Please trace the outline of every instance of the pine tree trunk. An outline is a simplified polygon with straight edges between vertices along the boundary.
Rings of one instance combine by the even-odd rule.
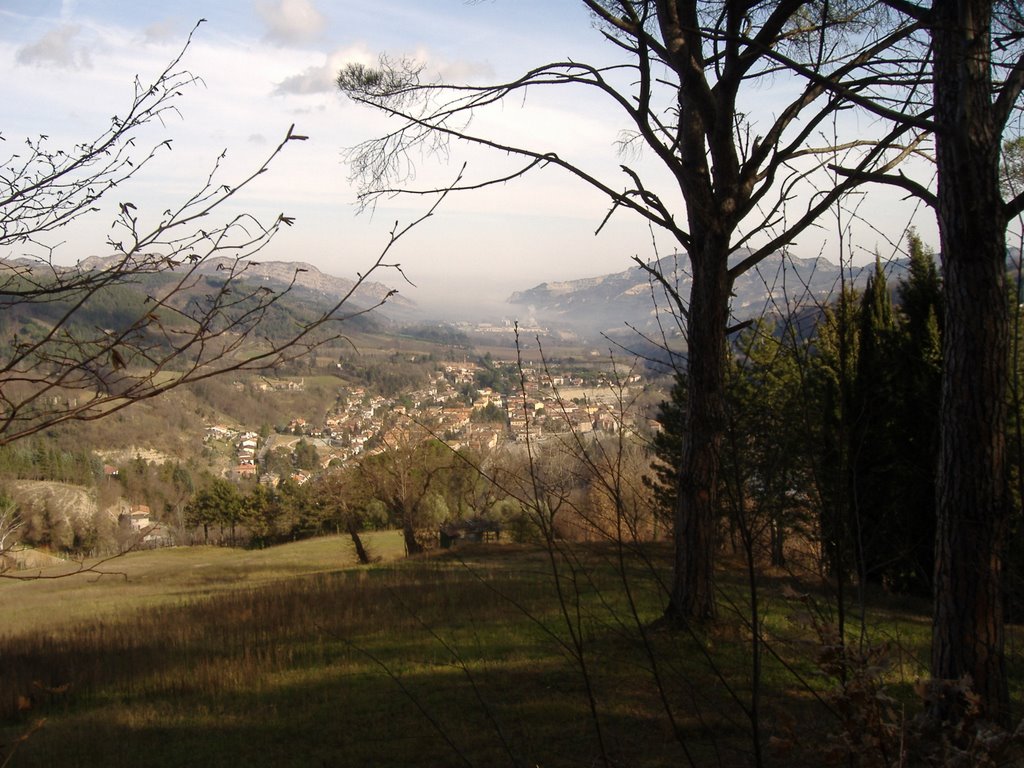
[[[969,677],[986,715],[1000,721],[1008,716],[1008,694],[1004,653],[1002,562],[1008,519],[1005,434],[1008,363],[1008,314],[1005,281],[1005,226],[998,174],[1000,139],[990,99],[989,42],[991,0],[936,0],[934,39],[939,217],[946,297],[943,386],[940,410],[940,450],[937,490],[937,528],[932,660],[932,676],[938,681]],[[955,703],[938,702],[933,715],[955,718]]]
[[[691,253],[692,283],[688,320],[687,353],[688,397],[674,524],[675,568],[669,606],[666,610],[666,619],[677,624],[714,618],[716,614],[714,565],[717,546],[718,488],[724,407],[725,334],[728,314],[729,290],[726,248],[704,243],[702,252]]]

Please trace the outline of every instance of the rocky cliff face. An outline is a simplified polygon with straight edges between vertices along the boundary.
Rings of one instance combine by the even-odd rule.
[[[258,261],[248,263],[243,276],[249,280],[261,280],[273,286],[286,286],[294,279],[296,287],[319,294],[326,298],[339,298],[347,294],[356,285],[354,280],[324,273],[315,266],[305,262]],[[379,282],[365,281],[355,292],[352,299],[362,305],[376,303],[386,298],[393,289]],[[202,265],[202,272],[210,274],[223,273],[223,269],[232,263],[227,259],[211,259]],[[392,294],[388,300],[389,307],[413,308],[416,304],[399,294]]]

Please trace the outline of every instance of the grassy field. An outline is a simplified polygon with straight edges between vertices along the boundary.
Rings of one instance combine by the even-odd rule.
[[[53,630],[91,620],[105,620],[125,616],[137,610],[174,605],[241,588],[251,588],[301,576],[330,572],[356,565],[357,561],[350,538],[341,536],[312,539],[263,550],[249,550],[202,546],[131,552],[98,565],[90,561],[81,565],[96,566],[96,571],[58,580],[51,577],[80,570],[80,564],[70,561],[66,566],[40,571],[28,571],[17,574],[21,579],[0,579],[0,613],[4,618],[0,630],[0,637]],[[399,531],[364,533],[364,541],[373,556],[386,562],[404,555],[404,546]],[[46,578],[32,580],[37,574]]]
[[[654,549],[622,561],[612,547],[575,548],[556,554],[510,545],[442,553],[411,561],[398,559],[400,539],[393,533],[369,541],[382,563],[358,568],[343,539],[330,538],[253,552],[205,548],[136,553],[106,566],[124,574],[0,585],[4,622],[0,650],[0,742],[16,749],[10,766],[589,766],[752,765],[756,757],[751,722],[757,720],[765,765],[821,765],[849,719],[844,708],[853,694],[837,696],[839,669],[856,685],[861,707],[882,706],[876,666],[895,701],[886,718],[915,706],[912,688],[927,650],[928,623],[917,604],[882,602],[864,609],[875,654],[838,661],[826,595],[781,574],[763,580],[760,685],[755,687],[743,571],[729,566],[721,572],[723,617],[698,633],[655,628],[663,603],[658,583],[668,551]],[[46,723],[17,743],[42,718]]]

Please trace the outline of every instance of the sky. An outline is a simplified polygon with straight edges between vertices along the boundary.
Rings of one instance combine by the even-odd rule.
[[[140,147],[172,138],[173,151],[161,153],[109,206],[128,198],[144,212],[160,212],[197,190],[220,153],[226,150],[219,180],[232,184],[259,166],[292,126],[310,140],[291,143],[240,200],[245,210],[271,220],[280,212],[296,219],[260,258],[310,262],[327,273],[348,277],[365,271],[384,247],[395,224],[406,225],[426,212],[431,200],[413,195],[381,200],[373,211],[360,211],[344,150],[381,133],[387,126],[380,115],[348,101],[334,86],[335,75],[347,63],[374,64],[380,54],[412,57],[448,81],[482,83],[513,78],[536,65],[553,60],[607,61],[612,52],[579,3],[569,0],[218,0],[153,3],[123,0],[0,0],[0,99],[4,105],[0,149],[7,158],[26,138],[46,134],[51,147],[67,147],[99,135],[130,102],[135,77],[148,84],[178,53],[200,18],[183,65],[202,80],[181,95],[179,113],[140,135]],[[509,293],[547,281],[569,280],[625,270],[635,255],[647,260],[673,251],[673,244],[635,217],[617,215],[595,236],[608,207],[600,195],[550,167],[507,185],[447,197],[431,219],[416,227],[388,255],[412,284],[393,271],[375,276],[435,313],[458,320],[461,311],[484,307],[501,319]],[[612,179],[622,179],[615,145],[622,124],[609,109],[587,93],[534,93],[477,118],[473,128],[559,152]],[[853,250],[855,260],[866,261],[876,249],[888,257],[898,233],[913,223],[934,246],[932,219],[913,204],[874,192],[862,211],[869,223]],[[416,157],[414,186],[445,185],[466,161],[467,179],[483,178],[508,167],[506,158],[454,146],[448,158]],[[112,213],[106,210],[55,236],[55,260],[64,264],[105,252]],[[798,256],[825,255],[836,262],[841,244],[828,223],[798,240],[793,249]],[[664,182],[651,158],[631,158],[648,179]],[[770,110],[773,93],[764,93],[763,107]]]

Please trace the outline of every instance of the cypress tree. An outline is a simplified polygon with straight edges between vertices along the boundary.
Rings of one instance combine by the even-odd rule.
[[[814,427],[813,441],[818,448],[809,455],[818,498],[819,520],[819,535],[822,542],[825,570],[840,582],[849,575],[853,546],[853,533],[850,520],[852,470],[851,466],[850,443],[852,401],[856,374],[859,331],[857,317],[858,306],[856,294],[845,289],[834,304],[826,308],[816,328],[808,392],[808,406],[815,409],[815,414],[810,420]]]
[[[901,332],[900,376],[902,404],[897,413],[902,445],[899,464],[901,524],[894,536],[900,547],[900,567],[891,570],[890,579],[894,589],[930,595],[934,565],[935,519],[935,487],[939,445],[938,414],[941,386],[941,325],[943,314],[942,286],[933,255],[923,244],[915,231],[908,233],[910,261],[907,277],[898,286],[900,328]]]
[[[859,578],[868,582],[881,583],[892,569],[898,566],[899,554],[893,546],[893,534],[899,527],[899,441],[897,418],[901,404],[897,367],[899,349],[896,325],[885,274],[880,259],[876,258],[874,273],[869,276],[861,301],[858,321],[859,333],[856,376],[854,382],[851,434],[852,495],[850,511],[855,547],[854,551]]]
[[[908,236],[910,259],[908,274],[897,287],[898,311],[894,309],[882,264],[877,260],[860,299],[848,293],[827,311],[817,329],[811,397],[819,411],[820,462],[817,474],[821,497],[821,532],[829,571],[834,575],[849,575],[854,565],[859,580],[883,585],[889,590],[927,594],[931,587],[935,530],[935,479],[938,445],[937,415],[940,389],[942,286],[932,255],[913,231]]]

